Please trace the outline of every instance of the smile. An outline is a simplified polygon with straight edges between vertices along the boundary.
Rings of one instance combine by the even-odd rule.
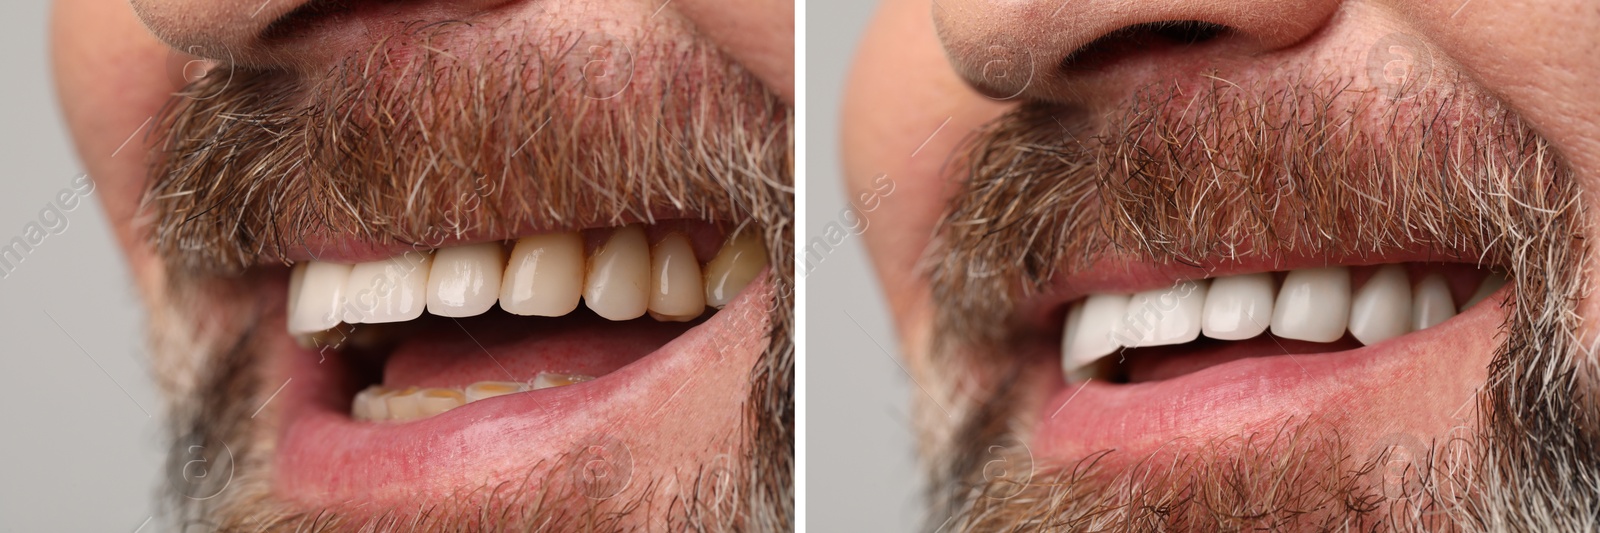
[[[1352,291],[1352,269],[1342,266],[1309,268],[1280,272],[1261,272],[1183,281],[1171,287],[1126,294],[1096,293],[1071,304],[1063,326],[1062,366],[1070,382],[1081,382],[1096,378],[1113,382],[1152,381],[1173,375],[1172,365],[1180,365],[1183,373],[1234,359],[1262,355],[1240,346],[1254,346],[1271,351],[1271,344],[1250,341],[1270,331],[1270,337],[1325,345],[1330,351],[1346,346],[1369,346],[1413,332],[1431,328],[1474,306],[1506,284],[1505,276],[1478,270],[1426,264],[1392,264],[1356,270],[1365,283]],[[1155,354],[1142,348],[1167,347]],[[1179,361],[1204,357],[1205,363]]]
[[[1408,376],[1430,375],[1470,398],[1470,391],[1483,383],[1484,370],[1451,362],[1457,354],[1492,351],[1507,281],[1499,272],[1463,263],[1408,262],[1336,265],[1296,260],[1291,268],[1278,270],[1235,264],[1204,278],[1174,276],[1167,269],[1122,264],[1119,274],[1100,274],[1068,283],[1102,285],[1119,290],[1088,292],[1057,305],[1057,342],[1028,344],[1040,371],[1048,364],[1056,369],[1041,385],[1046,394],[1039,402],[1032,451],[1050,457],[1075,457],[1110,449],[1131,452],[1118,457],[1138,457],[1169,446],[1203,445],[1245,431],[1273,431],[1287,423],[1315,421],[1336,426],[1390,401],[1428,408],[1393,412],[1383,424],[1458,425],[1467,407],[1443,404],[1439,396],[1416,390],[1394,390],[1391,384]]]
[[[421,494],[444,495],[468,487],[530,479],[529,457],[545,458],[535,472],[548,472],[555,462],[600,445],[607,461],[650,462],[645,449],[631,448],[616,436],[617,427],[648,434],[666,434],[661,425],[698,409],[683,389],[691,385],[738,377],[749,369],[727,364],[739,354],[757,353],[769,340],[752,332],[767,331],[767,252],[753,231],[731,232],[705,222],[674,220],[561,232],[535,232],[510,240],[466,243],[404,251],[379,260],[349,262],[332,257],[297,262],[284,280],[285,312],[272,375],[280,375],[281,428],[276,456],[277,488],[304,504],[328,506],[357,494],[373,494],[379,501],[409,501]],[[743,392],[729,389],[711,396],[739,398]]]
[[[715,228],[677,223],[673,227],[632,225],[584,232],[542,233],[504,242],[487,242],[408,252],[385,259],[351,264],[311,260],[295,265],[288,285],[288,330],[302,347],[345,357],[369,369],[373,382],[350,400],[350,414],[358,421],[406,421],[429,417],[472,403],[503,396],[593,381],[650,352],[699,323],[704,312],[724,308],[767,265],[765,248],[748,232],[726,239]],[[703,262],[696,248],[715,251]]]

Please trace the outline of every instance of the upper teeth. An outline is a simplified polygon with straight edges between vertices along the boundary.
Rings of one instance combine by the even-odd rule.
[[[503,310],[518,315],[562,316],[575,310],[581,298],[596,314],[611,320],[630,320],[648,313],[660,320],[689,320],[699,316],[707,305],[720,309],[766,266],[766,253],[758,239],[748,231],[729,240],[702,270],[685,235],[670,233],[651,249],[641,226],[626,226],[617,230],[586,259],[583,241],[577,232],[543,234],[520,238],[507,254],[502,243],[494,242],[448,247],[433,251],[412,251],[387,259],[350,265],[310,260],[295,265],[290,281],[287,322],[290,334],[305,335],[331,329],[340,324],[399,322],[414,319],[425,311],[438,316],[463,317],[486,313],[498,300]]]
[[[1276,291],[1271,273],[1257,273],[1181,282],[1172,287],[1133,294],[1093,294],[1070,306],[1063,329],[1062,348],[1063,366],[1070,380],[1082,380],[1088,367],[1122,348],[1183,344],[1203,335],[1220,340],[1240,340],[1255,337],[1270,328],[1274,336],[1316,342],[1335,342],[1347,332],[1365,346],[1413,331],[1434,326],[1457,314],[1448,285],[1439,273],[1430,273],[1413,288],[1402,265],[1387,265],[1377,269],[1371,278],[1352,295],[1350,273],[1346,267],[1313,268],[1289,271]],[[1461,309],[1477,304],[1507,282],[1504,276],[1491,273]]]

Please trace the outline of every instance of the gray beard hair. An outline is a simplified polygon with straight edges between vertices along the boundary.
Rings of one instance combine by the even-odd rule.
[[[930,530],[1334,530],[1593,531],[1600,527],[1600,417],[1594,347],[1583,342],[1578,304],[1588,293],[1584,210],[1573,174],[1551,147],[1503,107],[1458,83],[1396,100],[1337,81],[1294,82],[1268,89],[1237,85],[1218,76],[1206,87],[1149,89],[1104,123],[1061,122],[1062,108],[1026,104],[979,132],[957,168],[965,171],[924,263],[938,308],[930,364],[914,365],[917,380],[945,395],[919,404],[917,415],[932,479]],[[1165,265],[1203,265],[1220,260],[1295,254],[1339,260],[1418,248],[1446,257],[1504,268],[1514,285],[1486,383],[1472,403],[1473,427],[1427,441],[1408,434],[1392,435],[1366,450],[1354,449],[1321,419],[1301,420],[1176,452],[1134,457],[1108,449],[1071,465],[1034,465],[1024,443],[1030,427],[1012,391],[1024,374],[1021,358],[1008,355],[1018,300],[1044,290],[1054,278],[1089,267],[1107,251]]]
[[[617,530],[636,512],[678,528],[710,531],[787,529],[793,522],[792,162],[791,109],[707,44],[678,44],[633,51],[669,67],[624,87],[593,87],[577,73],[585,61],[567,55],[594,42],[592,36],[571,35],[484,51],[420,52],[395,65],[381,47],[311,83],[278,73],[242,71],[196,80],[164,111],[151,182],[142,207],[153,217],[148,239],[164,260],[164,293],[148,295],[155,373],[169,401],[175,441],[167,468],[169,510],[180,525],[220,531],[556,530]],[[546,458],[517,486],[466,487],[454,498],[414,508],[344,510],[296,508],[271,495],[272,428],[251,424],[251,414],[275,391],[261,382],[262,339],[277,333],[254,329],[264,315],[283,312],[254,289],[275,274],[250,266],[263,257],[281,257],[309,231],[359,235],[378,243],[425,243],[431,235],[514,229],[526,224],[575,229],[643,217],[664,205],[690,219],[737,221],[762,236],[771,257],[770,341],[751,373],[740,430],[716,445],[731,455],[680,469],[672,479],[637,480],[644,496],[595,500],[571,488],[573,457]],[[427,44],[440,25],[399,36]],[[478,65],[458,58],[485,58]],[[675,487],[665,496],[655,487]]]

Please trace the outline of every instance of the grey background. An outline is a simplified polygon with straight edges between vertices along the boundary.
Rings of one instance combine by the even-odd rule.
[[[879,287],[863,250],[861,236],[852,234],[807,274],[807,330],[807,527],[814,531],[913,531],[922,525],[921,474],[915,461],[908,403],[914,390],[898,362],[897,344]],[[877,2],[857,0],[809,0],[807,7],[807,177],[807,245],[822,234],[823,227],[833,221],[851,227],[840,215],[847,204],[842,184],[838,136],[840,99],[850,61]]]
[[[0,532],[96,531],[156,531],[159,523],[149,523],[163,458],[160,402],[149,374],[139,330],[140,313],[135,292],[97,201],[98,189],[67,215],[68,223],[60,234],[50,235],[0,283],[0,461]],[[0,161],[5,161],[0,187],[0,243],[10,243],[83,169],[70,145],[53,90],[47,53],[48,1],[0,2],[0,60],[7,75],[0,101]]]

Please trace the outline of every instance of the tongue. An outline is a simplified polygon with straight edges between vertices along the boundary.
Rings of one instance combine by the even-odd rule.
[[[1117,370],[1129,382],[1145,382],[1169,379],[1240,359],[1283,355],[1320,354],[1359,348],[1361,344],[1348,335],[1334,343],[1316,343],[1275,337],[1269,333],[1250,339],[1239,341],[1219,341],[1202,337],[1196,341],[1180,345],[1132,349],[1125,352],[1126,361]]]
[[[649,354],[701,322],[658,322],[648,317],[624,322],[609,321],[583,309],[563,317],[527,317],[511,315],[496,309],[487,314],[475,317],[454,319],[427,315],[415,322],[406,324],[407,336],[396,345],[384,364],[382,383],[387,388],[422,387],[461,387],[479,381],[529,381],[542,372],[585,375],[596,377],[609,373]]]

